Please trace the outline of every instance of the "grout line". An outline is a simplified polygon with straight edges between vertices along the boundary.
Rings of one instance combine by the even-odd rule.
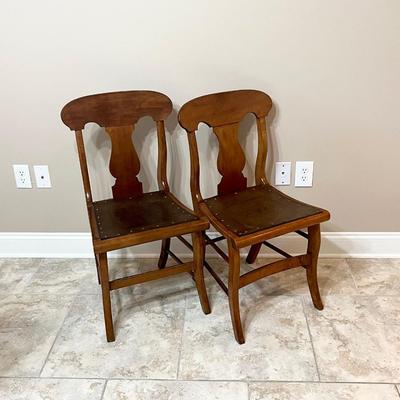
[[[395,385],[395,390],[396,390],[399,396],[400,399],[400,389],[399,388],[395,383],[394,387]]]
[[[71,296],[74,302],[76,297],[88,296],[95,297],[101,296],[101,292],[95,293],[84,292],[66,293],[59,292],[45,293],[38,291],[30,291],[29,288],[25,288],[24,290],[19,292],[15,292],[11,291],[1,297],[0,296],[0,300],[3,300],[11,295],[16,296],[37,296],[41,295],[42,296],[57,297],[62,296],[66,297]],[[353,297],[358,298],[363,297],[367,298],[372,297],[376,297],[381,298],[385,297],[390,298],[399,297],[399,294],[370,294],[358,293],[354,294],[348,293],[338,293],[333,292],[324,296],[335,297]],[[291,293],[280,293],[276,294],[263,294],[263,297],[297,297],[302,296],[307,297],[310,295],[306,293],[303,294]],[[218,286],[214,286],[218,292],[222,290]],[[209,286],[208,290],[212,290],[214,288]],[[163,295],[156,295],[154,298],[159,297]]]
[[[76,294],[71,301],[71,303],[59,328],[53,342],[51,346],[44,362],[41,368],[39,373],[39,377],[43,377],[41,375],[46,364],[48,360],[50,355],[63,327],[67,318],[69,315],[74,304],[75,304],[75,300],[77,299],[78,295],[79,294]]]
[[[281,380],[239,379],[189,379],[177,380],[173,378],[123,378],[117,377],[113,378],[97,377],[69,377],[61,376],[59,377],[55,376],[49,377],[27,376],[0,376],[0,379],[20,379],[25,380],[29,379],[40,380],[90,380],[112,381],[129,381],[136,382],[144,381],[167,382],[229,382],[248,383],[246,384],[255,383],[280,383],[284,384],[289,383],[301,383],[319,385],[323,384],[332,385],[338,384],[359,385],[388,385],[395,386],[397,391],[398,382],[392,382],[358,381],[324,381],[300,380]]]
[[[100,380],[104,381],[109,379],[104,377],[99,378],[99,377],[95,378],[91,377],[62,377],[53,376],[49,377],[31,376],[0,376],[0,379],[19,379],[26,380],[28,379],[33,380],[31,379],[40,380],[98,380],[96,381]],[[122,379],[124,378],[120,378],[118,379]]]
[[[185,303],[184,307],[183,318],[181,334],[180,342],[179,346],[179,350],[177,367],[176,376],[176,380],[179,380],[180,368],[181,357],[183,344],[183,340],[185,324],[186,316],[187,302],[188,294],[185,294]]]
[[[319,381],[321,382],[315,381],[307,381],[309,380],[301,381],[295,381],[281,380],[283,381],[275,380],[267,381],[257,379],[259,380],[250,380],[249,383],[291,383],[295,384],[298,383],[302,383],[318,385],[338,385],[336,384],[345,385],[387,385],[392,386],[390,385],[395,385],[397,384],[392,382],[388,382],[362,381]]]
[[[104,383],[104,384],[101,395],[99,400],[103,400],[103,399],[105,392],[108,382],[108,379],[106,379]]]
[[[309,335],[314,359],[317,372],[318,380],[320,382],[321,382],[321,378],[319,368],[315,351],[312,336],[311,331],[309,325],[307,316],[304,303],[304,296],[301,296],[301,300],[303,312],[305,319]]]

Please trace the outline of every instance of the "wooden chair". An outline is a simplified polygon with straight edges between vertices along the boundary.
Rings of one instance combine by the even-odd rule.
[[[320,223],[330,219],[329,212],[298,201],[280,192],[270,185],[265,174],[265,168],[267,153],[267,129],[265,119],[272,106],[271,98],[261,91],[251,90],[234,91],[207,95],[192,100],[183,105],[179,113],[179,124],[187,131],[190,150],[191,166],[191,191],[195,211],[199,217],[206,216],[222,236],[212,239],[206,235],[206,245],[212,246],[223,259],[229,263],[228,287],[207,263],[205,265],[229,297],[230,311],[235,337],[239,344],[244,343],[244,337],[241,323],[239,305],[239,289],[262,278],[282,271],[301,266],[305,268],[309,287],[314,306],[321,310],[323,306],[320,296],[317,280],[317,263],[320,244]],[[217,196],[203,199],[199,185],[199,161],[196,137],[199,122],[203,122],[212,128],[217,137],[219,145],[217,168],[222,177],[217,189]],[[242,172],[245,165],[245,155],[238,141],[238,130],[240,121],[248,113],[255,114],[258,134],[258,150],[255,168],[255,186],[247,188],[247,181]],[[253,263],[256,259],[262,243],[286,258],[260,267],[240,276],[240,249],[251,245],[247,259],[247,263]],[[307,253],[297,256],[291,256],[266,240],[294,231],[308,240]],[[216,242],[227,239],[228,255],[217,246]],[[308,234],[301,230],[308,228]]]
[[[107,341],[115,341],[112,317],[110,291],[121,288],[189,271],[194,277],[204,314],[211,313],[203,277],[204,241],[202,232],[210,226],[205,218],[197,216],[180,202],[170,192],[166,175],[167,152],[165,138],[164,121],[172,111],[172,101],[163,94],[151,91],[127,91],[94,95],[78,98],[68,103],[61,112],[61,118],[70,129],[75,131],[87,207],[92,235],[98,275],[101,284]],[[112,148],[110,163],[110,172],[117,180],[112,188],[113,198],[93,202],[82,132],[87,122],[93,122],[104,128],[111,138]],[[160,259],[156,270],[110,281],[106,252],[162,239]],[[143,116],[151,116],[157,126],[158,150],[158,167],[157,171],[159,191],[143,193],[142,184],[137,178],[140,168],[140,162],[131,138],[136,122]],[[194,257],[193,261],[184,263],[169,250],[170,237],[192,234]],[[164,269],[168,255],[172,256],[180,264]]]

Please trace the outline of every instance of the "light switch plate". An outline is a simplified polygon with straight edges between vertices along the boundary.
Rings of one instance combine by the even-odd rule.
[[[291,175],[291,162],[276,162],[275,165],[275,184],[276,186],[285,185],[290,185]]]
[[[36,186],[38,188],[51,188],[51,183],[48,166],[46,165],[36,165],[34,166],[33,167],[35,176]]]
[[[298,187],[312,187],[313,183],[313,161],[297,161],[296,163],[295,180],[295,186]]]

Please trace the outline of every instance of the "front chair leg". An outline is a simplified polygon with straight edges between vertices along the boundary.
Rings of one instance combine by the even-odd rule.
[[[230,311],[231,318],[235,337],[236,341],[240,344],[245,343],[240,316],[239,293],[240,267],[240,253],[239,251],[231,240],[228,240],[229,268],[228,288],[228,292]]]
[[[319,256],[320,244],[321,242],[320,225],[319,224],[308,227],[308,233],[309,237],[308,242],[307,253],[311,258],[310,264],[307,267],[306,271],[308,284],[313,303],[318,310],[322,310],[324,306],[322,302],[318,285],[317,274],[318,254]]]
[[[204,278],[204,271],[203,271],[205,251],[205,245],[203,236],[201,232],[192,233],[193,251],[193,268],[194,278],[203,311],[205,314],[209,314],[211,311],[210,307],[207,293]]]
[[[259,244],[252,245],[247,256],[246,261],[248,264],[252,264],[255,262],[261,248],[262,244],[263,243],[257,243]]]
[[[167,262],[168,256],[168,252],[170,248],[170,245],[171,239],[169,238],[165,239],[163,239],[162,242],[160,256],[158,262],[158,267],[159,269],[163,269],[165,266]]]
[[[113,324],[111,304],[110,291],[110,286],[108,270],[107,254],[105,253],[98,254],[101,282],[102,293],[103,305],[106,333],[107,341],[111,342],[115,341],[115,338]]]

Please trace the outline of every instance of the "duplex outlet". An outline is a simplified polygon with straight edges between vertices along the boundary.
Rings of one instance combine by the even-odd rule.
[[[17,189],[18,188],[32,188],[31,178],[30,177],[29,166],[24,164],[16,164],[18,165],[13,165],[14,175]]]
[[[295,182],[295,186],[298,187],[312,187],[313,183],[313,161],[297,161],[296,163]]]

